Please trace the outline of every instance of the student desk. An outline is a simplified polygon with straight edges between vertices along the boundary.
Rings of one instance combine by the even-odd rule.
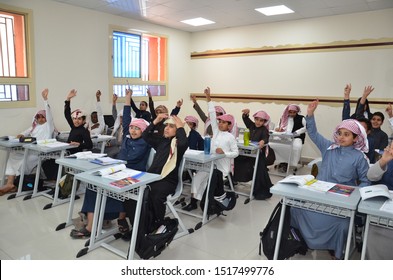
[[[255,181],[259,159],[260,151],[258,144],[255,144],[251,143],[247,146],[244,146],[244,144],[238,142],[237,144],[239,152],[239,156],[243,156],[255,158],[255,161],[253,175],[251,185],[251,189],[249,194],[240,192],[235,192],[239,194],[240,195],[247,196],[250,197],[246,199],[244,203],[245,204],[249,203],[253,198],[253,192]]]
[[[106,166],[93,163],[88,160],[84,159],[68,158],[60,158],[55,161],[59,165],[58,170],[55,188],[54,196],[49,195],[45,193],[44,196],[46,196],[53,200],[53,202],[48,204],[44,206],[43,210],[44,210],[66,203],[70,201],[70,198],[60,199],[58,198],[59,192],[59,183],[62,176],[62,171],[63,167],[69,171],[69,172],[78,173],[91,170],[97,170],[102,168]],[[107,167],[112,165],[106,165]],[[73,200],[72,204],[75,202]],[[125,163],[127,162],[122,162]],[[72,207],[73,209],[73,204]],[[72,210],[71,213],[72,215]]]
[[[225,154],[212,154],[206,155],[203,151],[187,150],[184,155],[185,163],[185,169],[208,172],[209,174],[206,193],[208,193],[213,172],[214,166],[215,166],[214,162],[217,160],[225,157]],[[192,213],[188,211],[185,211],[181,209],[177,209],[177,213],[178,212],[192,216],[202,219],[202,222],[198,223],[195,228],[197,231],[200,227],[208,222],[207,214],[208,204],[208,197],[206,197],[204,208],[202,216],[197,214]]]
[[[21,169],[20,179],[17,192],[18,193],[10,195],[7,199],[13,199],[13,198],[25,195],[24,200],[28,200],[28,199],[42,195],[48,191],[38,192],[38,184],[40,176],[42,160],[46,159],[50,159],[63,158],[66,150],[73,147],[73,146],[67,143],[59,142],[53,142],[55,143],[41,144],[27,144],[23,145],[24,151],[24,156],[23,163]],[[29,152],[38,153],[38,161],[36,170],[35,181],[34,186],[32,191],[23,191],[22,189],[25,169],[25,165]]]
[[[356,188],[349,197],[347,197],[335,194],[309,190],[301,188],[294,184],[287,184],[277,183],[269,190],[274,194],[283,196],[283,203],[278,231],[274,256],[274,259],[277,260],[281,238],[285,212],[287,206],[295,207],[315,212],[342,218],[350,218],[348,234],[345,252],[345,259],[349,259],[350,250],[351,236],[353,229],[354,219],[358,204],[360,200],[360,193],[358,188]]]
[[[4,163],[4,167],[1,174],[1,180],[3,185],[5,185],[5,177],[6,167],[10,153],[11,153],[11,151],[23,150],[23,143],[19,142],[18,138],[14,140],[0,140],[0,149],[6,151],[6,155]]]
[[[275,173],[271,173],[271,174],[285,177],[289,175],[290,165],[292,158],[292,149],[294,137],[292,133],[288,134],[289,133],[277,132],[272,132],[271,130],[269,140],[269,146],[275,151],[283,148],[288,149],[289,149],[287,164],[288,162],[286,173],[278,173],[280,172]]]
[[[116,180],[94,175],[95,171],[88,171],[74,175],[72,198],[75,193],[76,180],[87,183],[89,189],[96,191],[97,193],[95,208],[100,210],[94,212],[93,225],[88,247],[81,250],[77,255],[77,257],[82,256],[95,249],[101,246],[126,259],[133,259],[134,255],[140,215],[144,190],[147,184],[161,179],[161,174],[154,174],[145,172],[142,176],[138,178],[140,181],[134,184],[120,188],[110,185],[110,183]],[[104,218],[106,202],[107,197],[110,197],[122,201],[130,199],[136,200],[137,202],[130,244],[128,252],[126,253],[109,245],[110,241],[114,240],[113,234],[118,232],[118,229],[110,230],[104,233],[101,231]]]
[[[386,200],[386,198],[374,197],[360,202],[358,206],[358,211],[361,213],[367,214],[362,248],[361,259],[364,261],[367,248],[368,235],[369,231],[370,224],[373,225],[388,228],[393,230],[393,213],[379,210]]]
[[[100,135],[98,136],[93,136],[92,138],[93,146],[96,148],[98,148],[100,145],[101,142],[100,153],[104,153],[105,147],[107,143],[115,138],[114,136],[106,135]]]

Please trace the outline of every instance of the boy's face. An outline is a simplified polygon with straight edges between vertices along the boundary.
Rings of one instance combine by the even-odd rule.
[[[84,119],[83,117],[77,117],[79,118],[75,118],[71,119],[73,120],[73,123],[75,127],[80,127],[78,126],[84,125],[85,120]]]
[[[190,129],[194,129],[195,124],[192,122],[186,122]]]
[[[141,102],[139,106],[139,109],[142,111],[146,111],[147,107],[146,103],[142,102]]]
[[[263,126],[265,122],[265,120],[261,118],[257,117],[255,117],[254,120],[255,126],[258,127],[258,128]]]
[[[292,118],[293,118],[297,115],[297,111],[293,110],[289,110],[288,112],[288,116]]]
[[[364,128],[367,134],[371,134],[369,133],[372,131],[368,130],[367,124],[364,122],[359,121],[359,122]]]
[[[229,124],[230,126],[229,122],[223,121],[224,120],[219,120],[218,123],[218,127],[220,131],[229,131]]]
[[[36,120],[39,125],[41,125],[45,123],[46,123],[46,119],[45,116],[41,115],[42,114],[37,114],[36,116]]]
[[[177,128],[175,124],[168,124],[165,126],[164,133],[164,137],[166,138],[170,138],[175,136],[176,134],[176,132]]]
[[[91,116],[91,120],[93,124],[94,122],[94,124],[98,122],[98,118],[97,113],[92,113]]]
[[[336,132],[336,134],[338,137],[338,141],[340,146],[347,147],[352,146],[357,139],[357,135],[355,138],[352,132],[346,129],[342,128]]]
[[[139,127],[135,126],[134,127],[133,125],[129,127],[129,133],[131,138],[133,139],[137,139],[141,137],[142,135],[142,131]]]
[[[374,115],[371,120],[372,127],[375,128],[380,128],[382,126],[383,122],[382,118],[380,116],[376,115]]]

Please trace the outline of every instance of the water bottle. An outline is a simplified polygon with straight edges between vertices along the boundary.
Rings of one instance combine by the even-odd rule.
[[[243,140],[244,144],[244,146],[249,146],[250,138],[250,133],[249,129],[245,129],[244,132]]]
[[[204,142],[204,154],[208,155],[209,154],[210,154],[211,141],[211,137],[207,135],[206,137],[205,135]]]

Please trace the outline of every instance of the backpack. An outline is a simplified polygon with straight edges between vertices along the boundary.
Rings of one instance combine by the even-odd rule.
[[[59,193],[58,198],[62,199],[66,199],[67,198],[71,195],[73,182],[74,176],[73,174],[68,173],[62,177],[59,182]],[[77,181],[77,190],[79,189],[80,181]]]
[[[282,233],[279,252],[278,257],[279,260],[287,259],[297,254],[306,255],[308,248],[303,238],[300,233],[297,229],[290,226],[290,209],[287,209],[284,218]],[[260,240],[259,255],[261,255],[261,246],[263,249],[263,253],[269,260],[273,260],[276,243],[277,234],[282,206],[282,202],[279,202],[275,207],[264,230],[260,234]]]
[[[36,175],[34,174],[27,174],[29,175],[24,175],[22,187],[22,191],[33,191],[35,180]],[[43,185],[44,182],[43,179],[40,179],[39,178],[37,191],[40,192],[46,190],[46,189]],[[14,185],[17,187],[19,186],[20,176],[17,176],[14,181]]]
[[[141,259],[149,259],[156,256],[160,255],[163,250],[171,243],[178,230],[178,220],[176,219],[167,218],[159,224],[155,223],[154,220],[153,213],[150,208],[149,196],[150,190],[149,188],[146,188],[144,192],[143,197],[136,243],[135,250]]]
[[[222,172],[214,168],[211,180],[208,197],[208,209],[207,211],[208,219],[210,215],[216,215],[218,216],[223,215],[223,211],[227,211],[231,210],[235,207],[238,196],[235,192],[231,191],[226,191],[226,199],[222,202],[217,201],[214,197],[216,193],[217,188],[224,185],[223,179]],[[203,212],[206,198],[207,187],[203,194],[202,198],[200,202],[200,206]]]

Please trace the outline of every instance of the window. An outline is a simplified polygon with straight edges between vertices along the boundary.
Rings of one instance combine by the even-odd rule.
[[[30,32],[29,28],[31,19],[31,11],[23,10],[19,8],[12,8],[4,5],[0,5],[0,108],[31,107],[35,106],[34,85],[34,81],[31,69],[32,61],[30,56],[32,45],[29,34]]]
[[[116,29],[111,29],[111,44],[112,52],[110,64],[111,73],[110,78],[112,92],[116,94],[120,97],[124,97],[127,88],[132,88],[134,97],[142,97],[147,96],[146,89],[150,89],[152,96],[157,96],[164,97],[161,99],[166,99],[167,95],[167,69],[167,38],[160,36],[132,33]]]

